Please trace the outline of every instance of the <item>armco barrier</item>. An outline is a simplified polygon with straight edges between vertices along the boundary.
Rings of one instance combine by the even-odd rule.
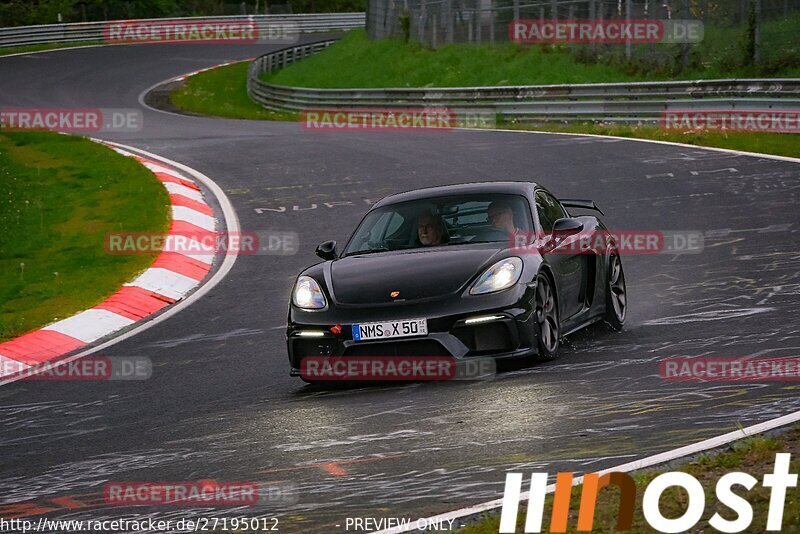
[[[15,27],[0,28],[0,47],[25,46],[29,45],[103,40],[103,30],[106,25],[116,21],[94,22]],[[300,32],[329,31],[365,27],[365,13],[320,13],[316,14],[265,15],[174,18],[168,20],[191,22],[197,20],[222,22],[251,21],[260,26],[274,25],[284,23],[295,25]],[[147,19],[155,21],[159,19]]]
[[[321,51],[335,41],[328,40],[310,44],[290,47],[263,55],[252,62],[248,77],[248,92],[252,100],[266,108],[278,110],[300,110],[314,108],[404,107],[433,106],[437,107],[493,109],[498,115],[521,122],[600,120],[613,122],[648,123],[658,121],[665,110],[772,110],[783,111],[800,109],[800,79],[740,79],[559,85],[446,88],[320,89],[280,86],[262,81],[262,74],[285,66]]]

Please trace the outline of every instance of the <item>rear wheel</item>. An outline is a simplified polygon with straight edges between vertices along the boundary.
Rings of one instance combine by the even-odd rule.
[[[627,295],[624,274],[620,258],[615,252],[609,257],[606,293],[606,304],[605,321],[610,328],[617,331],[622,329],[626,317],[627,309]]]
[[[539,274],[537,278],[535,306],[535,316],[538,328],[538,339],[539,357],[548,360],[556,359],[558,353],[560,330],[557,299],[549,278],[543,274]]]

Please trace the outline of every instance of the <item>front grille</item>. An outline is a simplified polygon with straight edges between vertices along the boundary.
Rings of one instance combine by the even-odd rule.
[[[452,356],[448,350],[441,344],[437,341],[430,339],[374,343],[361,343],[349,346],[345,350],[343,354],[345,356]]]

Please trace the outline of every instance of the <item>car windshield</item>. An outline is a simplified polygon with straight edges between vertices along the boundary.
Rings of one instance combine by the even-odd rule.
[[[428,198],[388,205],[371,211],[364,219],[349,242],[344,255],[364,254],[395,250],[485,242],[509,242],[513,233],[519,231],[530,231],[532,227],[529,205],[524,196],[512,194],[470,194]]]

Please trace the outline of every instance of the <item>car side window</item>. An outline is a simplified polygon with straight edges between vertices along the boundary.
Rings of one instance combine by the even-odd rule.
[[[544,191],[539,190],[535,195],[536,205],[540,223],[544,232],[548,232],[552,231],[555,221],[568,216],[566,212],[556,198]]]

